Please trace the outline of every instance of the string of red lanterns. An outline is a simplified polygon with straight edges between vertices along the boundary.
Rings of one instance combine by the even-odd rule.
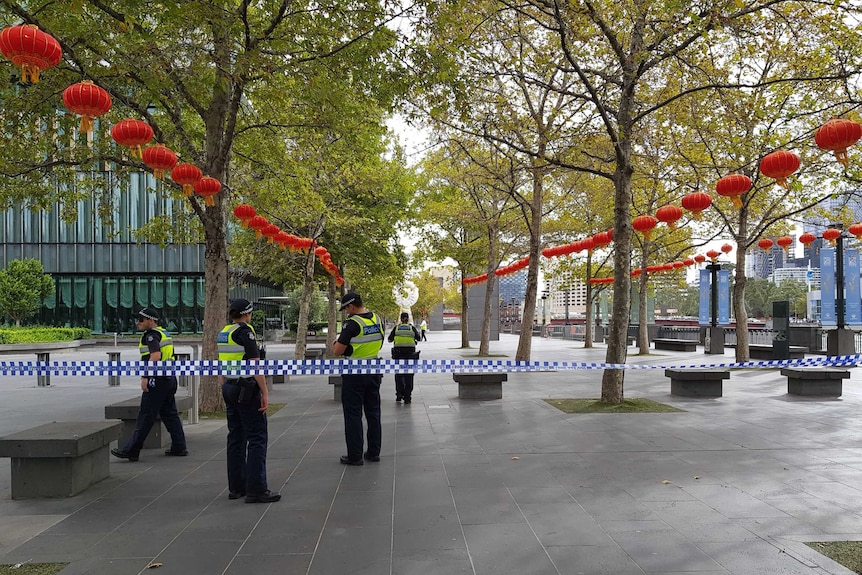
[[[282,230],[276,225],[269,222],[265,217],[258,215],[254,207],[248,204],[243,203],[236,206],[233,211],[235,217],[239,219],[242,227],[247,227],[254,230],[257,238],[266,237],[269,243],[276,244],[282,250],[288,249],[292,252],[308,253],[312,248],[321,265],[327,273],[335,278],[336,286],[340,287],[344,282],[337,265],[333,261],[327,249],[319,245],[311,238],[299,237]]]

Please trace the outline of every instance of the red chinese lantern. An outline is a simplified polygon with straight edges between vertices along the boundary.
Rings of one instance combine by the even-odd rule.
[[[93,133],[93,119],[103,115],[111,109],[112,100],[107,91],[88,80],[71,85],[63,91],[62,97],[65,107],[75,113],[82,116],[79,131],[88,134]]]
[[[684,263],[681,261],[676,261],[672,263],[672,267],[677,270],[682,268],[685,267],[685,263]]]
[[[177,155],[172,150],[161,144],[157,144],[144,149],[142,155],[142,159],[143,163],[152,169],[154,176],[158,179],[163,179],[165,173],[173,168],[176,164],[178,160]]]
[[[274,240],[279,246],[280,250],[285,250],[287,245],[290,241],[291,235],[287,232],[281,231],[275,236]]]
[[[660,221],[666,223],[671,230],[675,230],[677,226],[675,222],[681,218],[683,214],[682,209],[674,205],[666,205],[656,210],[656,218]]]
[[[654,217],[649,215],[642,215],[635,218],[632,222],[633,229],[643,234],[647,241],[650,239],[650,231],[655,228],[658,220]]]
[[[220,191],[221,187],[219,180],[208,176],[204,176],[197,181],[194,185],[194,192],[199,195],[205,197],[205,206],[215,206],[214,196]]]
[[[579,242],[579,250],[577,251],[583,250],[587,250],[588,252],[592,250],[596,247],[595,241],[593,237],[587,237]]]
[[[793,239],[788,236],[782,236],[776,239],[776,244],[783,248],[785,252],[788,252],[788,248],[793,244]]]
[[[818,129],[815,135],[815,143],[819,148],[832,151],[839,163],[846,167],[848,165],[847,148],[857,142],[862,136],[862,126],[858,123],[852,120],[837,118],[832,118]]]
[[[640,268],[636,268],[630,272],[630,275],[633,277],[638,277],[642,274],[643,270]]]
[[[183,193],[186,197],[191,197],[194,190],[194,186],[202,177],[202,171],[193,164],[183,163],[174,167],[171,172],[171,177],[176,183],[181,185]]]
[[[256,215],[250,219],[248,224],[251,229],[255,230],[257,239],[262,236],[262,232],[265,227],[269,225],[268,221],[264,216]]]
[[[841,234],[840,230],[833,228],[828,228],[822,233],[822,238],[830,242],[830,244],[835,245],[836,241],[840,236]]]
[[[732,201],[735,208],[738,209],[742,208],[742,202],[740,196],[751,189],[752,183],[750,178],[741,174],[730,174],[719,179],[716,185],[716,191],[720,196],[729,197]]]
[[[604,247],[610,244],[612,240],[609,234],[605,231],[606,232],[600,232],[591,237],[595,247]]]
[[[769,251],[772,247],[773,246],[773,242],[771,239],[766,238],[759,240],[757,243],[758,247],[759,247],[765,251]]]
[[[848,231],[858,239],[856,240],[862,240],[862,223],[855,223],[848,227]]]
[[[733,246],[730,244],[725,243],[727,244],[723,244],[720,248],[721,252],[728,254],[733,250]]]
[[[124,119],[113,126],[111,130],[111,136],[115,142],[123,146],[129,147],[133,157],[142,158],[142,146],[148,143],[152,140],[154,133],[152,129],[147,123],[140,120],[132,119]]]
[[[807,247],[817,239],[815,235],[811,233],[807,232],[801,235],[799,239],[800,242]]]
[[[57,40],[34,25],[20,25],[7,28],[0,32],[0,51],[4,56],[15,64],[21,67],[22,72],[21,77],[22,82],[38,83],[40,71],[56,66],[62,57],[62,50]]]
[[[273,243],[275,238],[281,230],[280,230],[278,226],[274,224],[268,223],[266,227],[261,230],[262,235],[268,239],[268,243]]]
[[[701,212],[709,208],[712,202],[711,198],[708,194],[697,191],[686,195],[682,198],[681,203],[682,207],[692,213],[693,217],[697,220],[701,220]]]
[[[661,266],[663,271],[668,272],[673,270],[674,268],[674,264],[672,263],[666,263]]]
[[[716,259],[721,255],[721,253],[715,250],[711,250],[706,253],[706,256],[710,259],[714,261]]]
[[[795,172],[800,167],[800,161],[797,155],[784,150],[778,150],[769,154],[762,159],[760,163],[760,170],[765,176],[775,179],[777,184],[783,188],[788,189],[786,178]]]
[[[241,220],[241,227],[248,227],[249,222],[252,218],[256,216],[256,210],[252,206],[243,203],[236,206],[234,210],[234,214],[237,218]]]
[[[701,263],[705,262],[706,258],[705,256],[701,254],[697,254],[694,258],[694,259],[697,263]]]
[[[691,266],[695,264],[695,260],[691,258],[685,258],[683,261],[684,265],[687,266]]]

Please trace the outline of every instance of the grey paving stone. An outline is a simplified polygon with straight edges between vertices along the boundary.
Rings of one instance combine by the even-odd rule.
[[[137,575],[145,570],[150,561],[143,558],[108,558],[98,557],[79,562],[72,563],[58,573],[58,575]]]
[[[464,525],[464,532],[476,575],[496,575],[502,573],[529,575],[556,575],[557,571],[545,550],[537,540],[531,529],[525,522],[521,524],[498,524]]]
[[[225,570],[241,547],[243,539],[216,539],[209,533],[184,533],[179,535],[173,543],[163,552],[153,558],[153,562],[163,563],[158,569],[159,575],[187,575],[191,573],[220,573]],[[189,553],[190,549],[194,549],[195,553]]]
[[[392,573],[400,575],[473,575],[474,572],[466,549],[420,550],[401,550],[397,546],[392,559]]]
[[[225,572],[225,575],[280,575],[306,572],[311,559],[311,554],[271,554],[262,553],[258,554],[238,554]]]
[[[453,505],[429,505],[399,506],[396,510],[393,526],[393,550],[400,552],[461,549],[466,549],[465,543],[458,516]]]
[[[615,545],[607,546],[553,546],[546,549],[560,575],[643,575],[644,571],[621,549]]]
[[[453,487],[452,492],[460,520],[463,525],[482,524],[525,523],[524,517],[508,490],[504,487],[472,488]]]
[[[392,526],[392,491],[376,491],[362,492],[340,491],[333,504],[327,522],[327,527],[339,529],[365,527]]]
[[[542,503],[522,504],[520,508],[537,537],[544,546],[605,546],[610,545],[614,542],[595,521],[585,512],[581,506],[573,502],[555,502],[553,503]]]
[[[721,571],[721,566],[694,544],[690,542],[682,535],[669,528],[663,531],[624,532],[612,534],[613,538],[638,566],[646,572],[663,573],[692,572],[699,571]]]
[[[391,539],[391,527],[365,527],[363,528],[342,528],[325,530],[313,559],[308,570],[308,575],[329,575],[346,572],[362,575],[378,575],[390,573],[391,561],[390,543]]]
[[[762,575],[766,573],[773,575],[799,575],[811,573],[811,567],[801,562],[799,557],[789,553],[784,552],[778,547],[762,540],[752,541],[724,543],[720,542],[712,543],[702,543],[698,545],[717,562],[729,571],[735,575]]]

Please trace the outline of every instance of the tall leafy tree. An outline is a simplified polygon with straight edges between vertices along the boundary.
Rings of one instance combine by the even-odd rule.
[[[128,0],[107,3],[100,0],[81,0],[72,11],[68,3],[2,1],[4,23],[19,21],[35,24],[58,39],[64,49],[64,61],[38,84],[25,88],[3,86],[4,118],[8,125],[33,127],[24,137],[7,140],[0,164],[0,200],[39,206],[58,199],[68,208],[67,217],[74,219],[75,199],[98,194],[102,205],[110,206],[111,188],[104,183],[104,165],[120,176],[142,166],[111,144],[106,124],[128,116],[146,120],[155,130],[156,140],[176,150],[183,161],[192,162],[224,185],[212,208],[192,196],[188,202],[190,217],[168,226],[156,221],[141,235],[169,241],[197,239],[187,231],[199,229],[205,243],[206,306],[204,320],[204,358],[216,357],[215,334],[224,322],[229,280],[226,215],[235,191],[233,176],[237,169],[256,170],[264,182],[273,175],[264,150],[289,146],[291,122],[284,115],[305,91],[326,91],[326,82],[303,84],[313,70],[330,62],[344,61],[354,84],[370,90],[379,84],[388,86],[389,105],[398,85],[397,33],[386,25],[396,14],[404,14],[399,2],[384,0],[341,0],[327,4],[266,0],[254,3],[243,0],[169,0],[159,3],[157,14],[151,4]],[[63,87],[86,78],[110,91],[115,107],[90,141],[73,133],[77,119],[56,112]],[[214,378],[206,378],[202,391],[202,408],[211,410],[221,399]],[[301,123],[310,125],[323,120],[306,116]],[[78,173],[89,170],[96,177],[82,178]],[[59,169],[75,165],[79,170]]]

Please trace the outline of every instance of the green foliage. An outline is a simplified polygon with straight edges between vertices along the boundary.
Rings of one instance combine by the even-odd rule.
[[[66,328],[37,326],[39,327],[15,328],[11,327],[5,328],[0,328],[0,344],[41,343],[45,343],[69,341],[88,339],[91,337],[91,330],[84,328]]]
[[[35,259],[25,259],[23,260],[11,260],[6,269],[0,271],[0,313],[14,320],[16,325],[20,325],[21,321],[34,315],[39,309],[45,299],[53,294],[55,290],[54,282],[51,276],[45,273],[41,262]]]
[[[779,285],[764,279],[748,279],[745,294],[745,307],[751,317],[772,317],[772,304],[776,301],[788,301],[791,315],[795,317],[805,317],[807,308],[807,287],[804,283],[792,280],[784,280]]]

